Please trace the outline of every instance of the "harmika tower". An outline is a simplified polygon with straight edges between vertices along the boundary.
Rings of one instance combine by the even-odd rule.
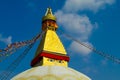
[[[56,35],[56,31],[58,27],[56,22],[56,18],[52,13],[51,8],[48,8],[45,15],[42,19],[42,31],[44,34],[43,33],[42,38],[37,50],[35,54],[35,56],[31,63],[32,68],[24,72],[19,74],[10,80],[91,80],[91,79],[83,74],[68,67],[69,57],[69,55],[68,57],[65,49],[57,34]]]
[[[46,13],[44,17],[42,19],[42,30],[45,32],[39,46],[38,47],[37,51],[36,52],[35,57],[32,62],[31,65],[32,66],[47,66],[45,65],[49,66],[53,65],[52,66],[56,65],[61,66],[67,66],[67,64],[69,60],[69,57],[65,54],[67,54],[64,48],[64,47],[56,33],[56,31],[58,27],[56,23],[56,19],[55,15],[54,17],[50,8],[48,8]]]

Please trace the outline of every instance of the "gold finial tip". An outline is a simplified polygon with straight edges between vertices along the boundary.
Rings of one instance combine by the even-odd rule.
[[[45,15],[42,19],[42,21],[48,20],[52,20],[56,21],[56,17],[52,14],[52,10],[49,6],[49,9],[48,7]]]
[[[48,8],[47,9],[45,16],[49,15],[50,14],[51,16],[52,14],[53,16],[52,11],[50,7]]]

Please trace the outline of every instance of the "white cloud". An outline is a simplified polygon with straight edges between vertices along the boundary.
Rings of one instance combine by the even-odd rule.
[[[114,0],[66,0],[64,7],[63,6],[64,11],[71,12],[75,12],[83,10],[90,10],[95,12],[107,6],[107,5],[111,5],[116,1]]]
[[[58,20],[57,20],[60,25],[64,28],[66,32],[73,34],[71,35],[76,35],[76,38],[80,40],[84,41],[88,40],[88,38],[92,31],[94,27],[94,25],[92,24],[87,16],[80,15],[73,13],[75,14],[71,13],[64,13],[63,11],[59,11],[54,14],[56,15]]]
[[[91,46],[93,45],[88,42],[89,37],[92,32],[92,31],[95,27],[95,25],[91,23],[91,22],[87,16],[83,15],[79,15],[75,13],[66,13],[60,10],[55,13],[55,14],[57,17],[58,24],[62,26],[59,27],[64,27],[62,28],[66,31],[65,32],[73,36],[78,40],[81,41],[90,46]],[[73,53],[78,53],[84,55],[86,55],[90,53],[92,51],[87,48],[81,45],[76,42],[73,41],[70,45],[68,49],[69,50]]]
[[[0,42],[2,42],[6,44],[11,44],[12,42],[12,37],[11,36],[7,37],[3,37],[0,33]]]
[[[70,49],[72,53],[75,53],[80,54],[84,56],[89,54],[91,51],[91,50],[81,45],[74,41],[73,41],[70,46],[69,49],[69,51]],[[91,46],[93,45],[88,42],[84,42],[84,44]]]
[[[67,33],[73,36],[78,40],[81,41],[86,44],[90,46],[94,46],[89,42],[89,38],[94,28],[98,27],[98,24],[96,22],[92,23],[91,22],[88,16],[84,15],[82,15],[78,14],[78,11],[86,10],[90,10],[91,11],[96,12],[105,7],[108,5],[112,5],[115,1],[116,0],[66,0],[65,4],[62,8],[62,9],[57,11],[56,13],[55,11],[55,14],[57,17],[58,24],[62,26],[66,33]],[[86,55],[90,53],[92,51],[87,48],[73,41],[70,45],[69,48],[69,50],[73,50],[74,52],[79,53]]]

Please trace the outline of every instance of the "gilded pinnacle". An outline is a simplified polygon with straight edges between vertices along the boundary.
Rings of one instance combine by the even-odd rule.
[[[46,14],[45,15],[42,19],[42,21],[48,20],[52,20],[56,21],[56,17],[52,14],[52,9],[51,8],[47,8]]]

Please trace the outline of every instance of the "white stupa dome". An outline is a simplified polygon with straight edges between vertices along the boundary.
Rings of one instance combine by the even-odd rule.
[[[57,66],[37,66],[39,67],[35,67],[28,70],[19,74],[10,80],[92,80],[90,78],[83,74],[77,71],[76,71],[73,69],[67,67]]]

